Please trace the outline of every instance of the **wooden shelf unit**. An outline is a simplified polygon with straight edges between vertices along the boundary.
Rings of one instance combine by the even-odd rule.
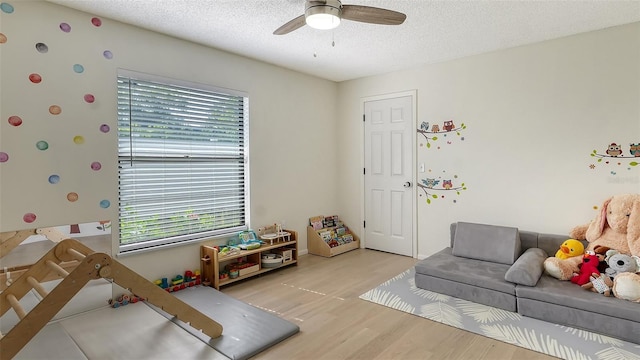
[[[238,253],[224,256],[220,256],[218,249],[205,245],[201,246],[201,271],[204,282],[209,281],[210,285],[218,290],[223,286],[290,265],[297,265],[298,249],[298,239],[297,232],[290,230],[283,230],[291,234],[289,242],[282,239],[279,241],[274,240],[273,244],[267,244],[263,245],[259,248],[251,250],[242,250]],[[235,262],[242,258],[246,258],[248,262],[259,264],[257,270],[241,275],[236,278],[228,278],[221,280],[219,276],[221,271],[227,264]],[[275,267],[262,267],[262,253],[271,253],[273,250],[284,249],[284,248],[292,250],[292,255],[291,260],[285,262]]]
[[[312,226],[307,226],[307,238],[309,253],[316,255],[327,257],[331,257],[349,251],[356,249],[360,247],[360,240],[358,236],[350,231],[350,233],[353,237],[353,241],[349,243],[344,244],[334,247],[330,247],[321,237],[318,232],[335,229],[337,227],[332,227],[315,230]]]

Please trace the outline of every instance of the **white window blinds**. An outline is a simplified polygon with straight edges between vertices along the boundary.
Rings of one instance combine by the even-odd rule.
[[[121,252],[194,240],[231,233],[246,229],[248,180],[246,165],[246,111],[248,101],[246,97],[198,87],[173,84],[169,81],[153,81],[120,74],[118,78],[119,231]]]

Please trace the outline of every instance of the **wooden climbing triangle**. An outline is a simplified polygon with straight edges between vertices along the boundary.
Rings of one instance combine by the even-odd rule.
[[[88,247],[75,239],[61,240],[37,262],[31,266],[9,285],[0,295],[0,317],[10,309],[14,310],[20,320],[8,333],[0,336],[0,360],[11,359],[84,287],[90,280],[103,278],[113,282],[133,293],[213,338],[219,337],[222,333],[222,326],[218,323],[120,263],[107,254],[93,251]],[[35,229],[0,234],[2,256],[6,255],[5,250],[16,246],[16,242],[36,233]],[[20,300],[33,289],[44,298],[28,313],[20,304]],[[61,282],[49,292],[40,284],[53,274],[63,278]],[[78,265],[70,269],[60,265],[76,261]],[[10,242],[5,249],[5,241]]]

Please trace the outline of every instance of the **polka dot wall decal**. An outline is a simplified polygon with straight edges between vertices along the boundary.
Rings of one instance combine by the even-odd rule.
[[[38,149],[43,151],[48,149],[49,148],[49,144],[45,141],[41,140],[36,143],[36,146]]]
[[[103,53],[103,55],[106,59],[110,59],[109,60],[113,58],[113,55],[111,51],[107,50],[106,49]]]
[[[29,80],[33,83],[37,84],[41,82],[42,81],[42,77],[38,74],[37,73],[33,73],[29,75]]]
[[[60,179],[59,175],[54,174],[49,176],[48,181],[51,184],[55,184],[59,183]]]
[[[0,4],[0,10],[5,13],[10,14],[14,12],[14,9],[12,5],[8,3],[3,2],[1,3]]]
[[[94,17],[91,20],[91,22],[94,26],[99,27],[102,25],[102,22],[100,18]]]
[[[27,223],[31,223],[35,221],[36,219],[36,215],[33,213],[27,213],[23,215],[23,221]]]
[[[83,136],[78,135],[73,138],[73,141],[74,143],[79,145],[84,143],[85,141],[85,140]]]
[[[67,194],[67,199],[68,201],[73,202],[77,201],[79,197],[77,193],[73,192],[71,192]]]
[[[17,116],[13,115],[15,116],[10,116],[8,120],[8,123],[13,126],[17,126],[16,127],[21,125],[23,121],[22,120],[19,116]]]
[[[61,107],[57,105],[53,105],[49,107],[49,112],[53,115],[59,115],[62,111]]]
[[[47,53],[48,51],[48,46],[46,44],[42,43],[37,43],[35,46],[37,51],[41,53]]]
[[[73,67],[73,71],[77,73],[83,73],[84,71],[84,67],[80,64],[74,64]]]
[[[110,201],[106,200],[101,200],[99,204],[101,208],[105,208],[105,209],[110,207]]]
[[[8,161],[9,157],[7,153],[5,152],[0,152],[0,163],[3,163]]]
[[[101,163],[99,162],[92,162],[91,164],[91,168],[92,170],[97,171],[101,169]]]
[[[85,102],[89,103],[93,103],[95,100],[95,99],[94,95],[90,94],[85,94],[84,97]]]
[[[59,26],[62,31],[66,33],[69,33],[71,30],[71,26],[67,23],[62,22]]]
[[[108,133],[110,130],[110,129],[109,125],[105,124],[102,124],[100,127],[100,131],[104,133]]]
[[[7,41],[7,36],[2,33],[0,33],[0,44],[6,43]]]

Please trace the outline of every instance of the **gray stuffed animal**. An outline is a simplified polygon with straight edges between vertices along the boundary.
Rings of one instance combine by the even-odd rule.
[[[634,273],[640,272],[640,257],[636,256],[631,256],[623,254],[616,250],[607,250],[605,260],[609,267],[605,270],[605,274],[612,279],[618,274],[627,272],[636,274]]]

